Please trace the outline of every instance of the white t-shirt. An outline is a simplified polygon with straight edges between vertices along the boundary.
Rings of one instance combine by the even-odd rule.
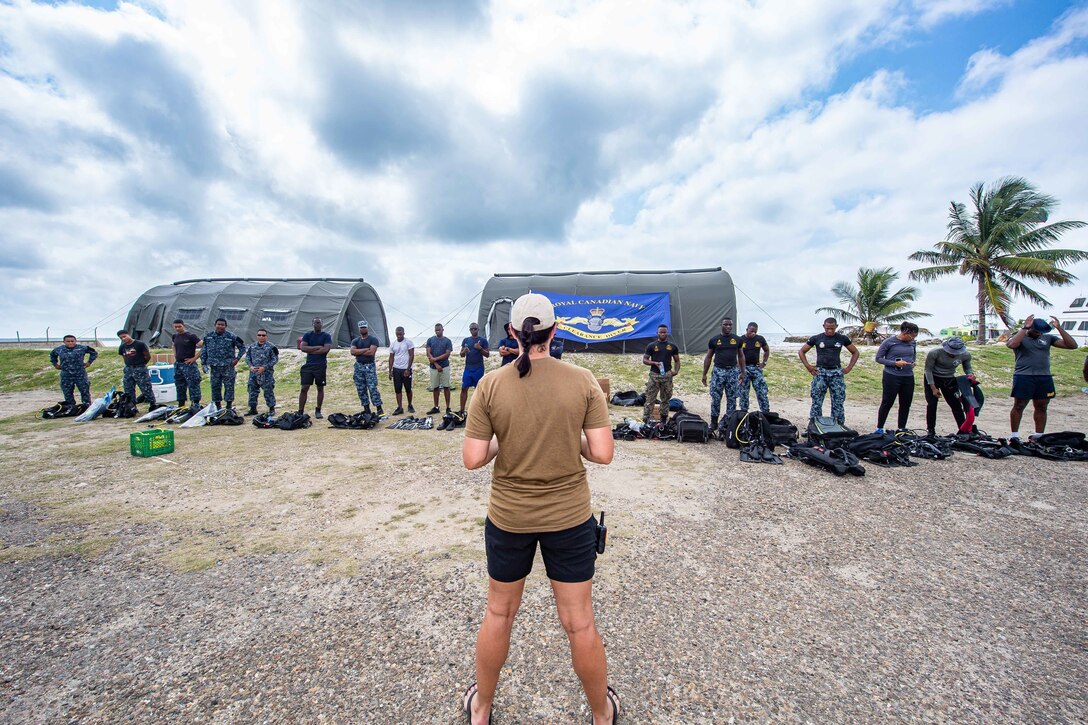
[[[398,341],[394,339],[389,348],[394,357],[393,362],[393,367],[397,369],[404,370],[408,368],[409,362],[409,351],[414,349],[414,343],[406,337],[403,341]]]

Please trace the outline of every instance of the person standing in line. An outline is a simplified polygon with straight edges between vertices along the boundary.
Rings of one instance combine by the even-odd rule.
[[[769,347],[765,338],[758,334],[758,324],[750,321],[747,326],[745,335],[741,337],[741,346],[743,354],[744,370],[740,396],[740,409],[743,413],[749,410],[749,399],[750,388],[755,390],[758,403],[761,412],[766,413],[770,412],[768,389],[763,372],[770,355]]]
[[[257,415],[258,392],[262,391],[268,408],[268,413],[270,417],[275,415],[276,398],[274,392],[274,367],[279,359],[279,352],[276,346],[267,341],[268,333],[263,327],[256,332],[257,341],[248,347],[245,355],[250,371],[247,386],[249,408],[246,415]]]
[[[882,341],[875,355],[875,362],[884,366],[882,381],[882,399],[878,409],[876,433],[884,434],[885,424],[893,403],[898,399],[898,413],[897,417],[898,431],[906,430],[915,384],[914,374],[917,350],[915,341],[919,331],[918,325],[910,322],[902,322],[899,333]]]
[[[406,396],[408,404],[407,413],[414,414],[412,387],[412,373],[414,361],[414,343],[409,339],[405,338],[405,332],[403,327],[398,326],[395,330],[395,339],[389,347],[388,374],[393,383],[397,406],[392,415],[400,415],[404,413],[402,405],[402,391]]]
[[[133,339],[127,330],[120,330],[116,333],[121,341],[118,351],[124,362],[122,383],[124,391],[132,400],[135,405],[137,385],[149,406],[149,412],[157,407],[153,388],[148,371],[147,366],[151,359],[151,352],[145,343]]]
[[[511,323],[507,323],[504,327],[507,337],[500,340],[498,344],[498,351],[501,357],[501,367],[513,362],[518,358],[520,349]]]
[[[186,405],[187,399],[191,398],[193,408],[199,408],[201,400],[201,373],[197,364],[198,356],[198,349],[203,346],[203,341],[196,335],[188,331],[184,322],[180,318],[172,322],[175,332],[172,338],[172,342],[175,360],[175,386],[177,395],[178,407],[182,408]]]
[[[92,401],[87,370],[97,358],[98,353],[94,348],[86,345],[78,344],[75,335],[65,335],[62,340],[62,344],[54,348],[50,354],[51,365],[60,372],[60,387],[65,404],[75,406],[74,390],[78,389],[83,404],[88,407]]]
[[[1029,314],[1021,329],[1006,342],[1006,346],[1013,349],[1015,361],[1011,395],[1015,399],[1010,414],[1010,439],[1018,439],[1021,419],[1029,401],[1034,405],[1033,419],[1036,436],[1044,433],[1047,421],[1048,406],[1056,391],[1050,367],[1051,347],[1073,350],[1079,345],[1061,326],[1057,318],[1052,316],[1050,324]],[[1047,334],[1052,328],[1058,330],[1059,336]]]
[[[551,358],[547,350],[556,330],[554,308],[546,296],[530,293],[515,300],[511,315],[520,340],[521,353],[516,364],[499,368],[482,379],[469,412],[463,447],[463,464],[470,471],[494,462],[484,534],[488,576],[487,603],[476,641],[476,680],[465,691],[460,706],[470,725],[490,723],[497,685],[509,651],[512,628],[538,547],[555,597],[559,620],[567,635],[573,665],[591,709],[593,725],[609,725],[619,722],[619,698],[608,684],[606,653],[594,619],[592,589],[598,546],[597,520],[592,515],[588,479],[582,459],[604,465],[611,463],[614,451],[607,405],[603,392],[589,371]]]
[[[673,390],[673,379],[679,371],[680,365],[679,349],[672,343],[668,341],[668,327],[662,323],[657,330],[657,340],[647,346],[642,363],[650,368],[645,392],[644,421],[649,424],[655,402],[660,398],[660,419],[662,423],[666,422]]]
[[[246,347],[242,339],[227,330],[227,321],[222,317],[215,321],[214,330],[204,335],[200,358],[205,373],[210,372],[210,383],[212,398],[218,409],[225,399],[227,408],[233,409],[237,366],[245,352]]]
[[[451,382],[449,357],[452,353],[453,347],[452,341],[444,335],[444,328],[441,323],[437,323],[434,328],[435,334],[426,341],[426,349],[429,366],[429,381],[428,390],[433,393],[434,407],[426,414],[431,415],[439,413],[439,389],[444,390],[446,407],[446,413],[450,415],[450,388]]]
[[[724,390],[726,400],[726,416],[732,415],[736,409],[736,402],[740,394],[740,387],[745,371],[745,357],[741,353],[741,338],[733,334],[733,320],[725,317],[721,323],[721,333],[709,341],[707,351],[704,357],[702,383],[707,387],[707,376],[713,360],[713,366],[709,386],[711,403],[710,410],[710,431],[718,431],[721,402]]]
[[[353,374],[353,380],[364,412],[369,413],[371,401],[376,407],[376,414],[381,417],[384,413],[378,385],[376,369],[376,354],[379,347],[378,339],[369,335],[368,321],[362,319],[358,324],[358,337],[354,338],[351,343],[350,353],[355,359]]]
[[[465,360],[465,368],[463,372],[459,413],[464,414],[468,398],[468,389],[476,387],[485,374],[484,359],[490,356],[490,352],[487,340],[479,335],[479,327],[475,322],[469,326],[470,336],[463,339],[460,354]]]
[[[327,357],[332,348],[333,341],[331,335],[322,331],[323,321],[316,317],[312,321],[313,329],[302,336],[297,348],[306,354],[306,359],[300,371],[301,388],[298,403],[298,413],[304,413],[311,385],[317,385],[317,398],[314,418],[323,419],[322,408],[325,387],[327,382]]]
[[[859,357],[859,352],[848,337],[837,332],[837,319],[829,317],[824,320],[823,325],[824,332],[813,336],[800,348],[798,353],[800,360],[813,378],[810,390],[811,403],[809,419],[820,417],[825,396],[831,391],[831,413],[834,420],[845,427],[845,403],[846,393],[845,376],[851,372]],[[845,368],[841,368],[841,352],[844,347],[851,353],[851,359]],[[815,368],[811,365],[807,358],[807,352],[815,347],[817,351]]]

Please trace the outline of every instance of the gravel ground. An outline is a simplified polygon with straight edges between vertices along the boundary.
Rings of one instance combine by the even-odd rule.
[[[0,403],[0,651],[0,722],[342,722],[461,723],[459,694],[473,677],[472,645],[486,598],[480,523],[486,501],[488,474],[459,469],[460,432],[338,431],[179,430],[179,448],[169,462],[126,458],[124,422],[39,424],[26,412],[53,399],[23,393],[0,398]],[[742,464],[719,442],[706,446],[640,441],[620,444],[614,465],[590,469],[595,507],[608,510],[610,548],[598,562],[595,598],[611,674],[629,723],[828,722],[1084,722],[1088,711],[1086,609],[1088,466],[1024,460],[987,461],[962,455],[909,469],[871,469],[865,478],[837,478],[790,461],[784,466]],[[588,717],[540,563],[530,578],[496,701],[496,723],[584,723]],[[1054,402],[1051,429],[1088,429],[1083,398]],[[185,566],[186,544],[202,540],[208,564]],[[320,458],[325,486],[316,497],[304,472]],[[806,415],[806,401],[792,400],[777,406],[794,421]],[[851,405],[847,417],[860,427],[874,406]],[[993,401],[988,420],[1005,421],[1004,401]],[[395,514],[401,501],[420,503],[403,515]]]

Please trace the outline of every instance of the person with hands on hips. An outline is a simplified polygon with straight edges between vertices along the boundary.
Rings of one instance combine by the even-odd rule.
[[[800,360],[813,378],[810,390],[811,403],[809,420],[821,416],[824,398],[830,390],[831,396],[831,413],[834,420],[841,425],[845,425],[845,401],[846,393],[845,376],[851,372],[859,357],[859,352],[848,337],[837,332],[837,319],[829,317],[823,321],[823,333],[813,336],[803,344],[798,353]],[[845,368],[841,368],[841,352],[844,347],[851,353],[851,359]],[[811,365],[807,358],[807,352],[814,347],[817,351],[816,366]]]

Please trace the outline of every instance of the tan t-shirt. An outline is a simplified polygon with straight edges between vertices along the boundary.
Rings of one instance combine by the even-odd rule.
[[[591,515],[588,481],[580,453],[582,429],[610,428],[607,402],[597,382],[588,370],[549,357],[532,361],[532,372],[521,379],[514,363],[485,374],[479,384],[468,411],[466,437],[490,441],[493,435],[497,436],[499,447],[494,464],[488,517],[500,529],[514,533],[559,531],[584,523]]]

